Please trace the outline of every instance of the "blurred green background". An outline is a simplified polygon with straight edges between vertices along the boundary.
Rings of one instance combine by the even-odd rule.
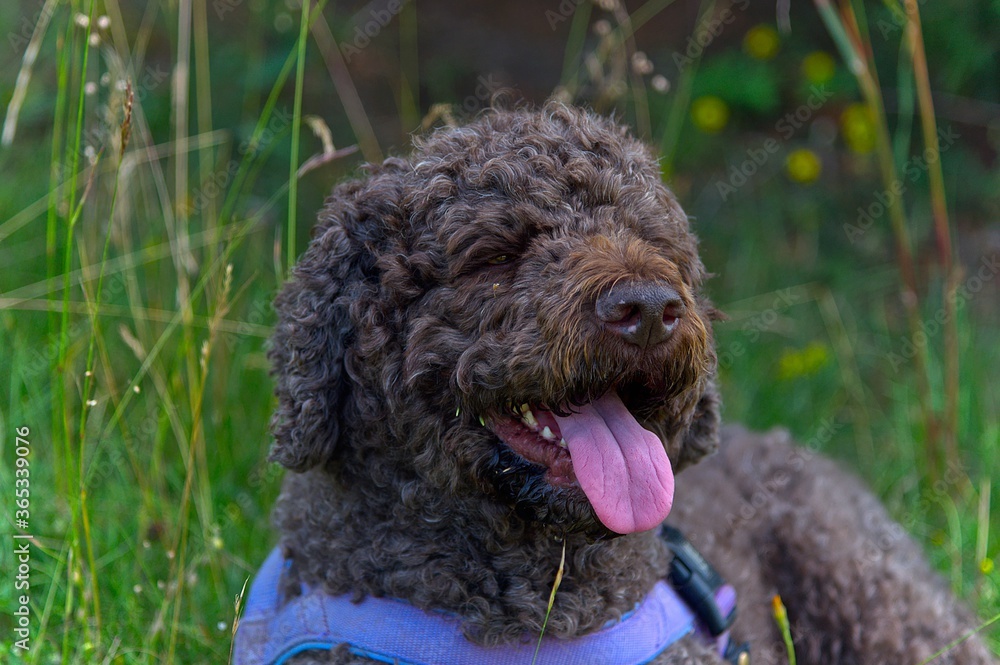
[[[1000,503],[990,481],[997,474],[1000,437],[1000,170],[1000,1],[944,0],[920,4],[923,46],[907,38],[908,14],[897,2],[842,2],[826,24],[813,3],[580,1],[480,3],[429,0],[309,3],[311,22],[298,3],[255,0],[26,0],[0,4],[0,103],[6,114],[0,151],[0,405],[4,539],[31,534],[30,651],[13,650],[19,594],[12,583],[0,583],[0,661],[41,663],[227,662],[238,594],[275,541],[267,519],[282,473],[264,462],[273,400],[264,348],[274,317],[270,304],[330,187],[368,161],[406,152],[411,135],[472,117],[494,103],[539,103],[552,96],[619,117],[661,153],[664,176],[691,216],[712,279],[707,290],[730,319],[716,326],[726,418],[758,428],[786,426],[803,442],[856,468],[927,551],[938,570],[985,620],[1000,614],[996,560]],[[30,518],[27,530],[15,525],[16,429],[25,427],[30,441]],[[831,25],[843,26],[876,86],[867,93],[843,43],[831,40]],[[925,142],[921,91],[932,92],[938,147]],[[16,570],[13,546],[2,547],[0,570]],[[905,247],[891,220],[904,215]],[[921,77],[919,54],[926,52],[927,79]],[[950,248],[941,245],[941,212]],[[886,155],[897,177],[886,179]]]

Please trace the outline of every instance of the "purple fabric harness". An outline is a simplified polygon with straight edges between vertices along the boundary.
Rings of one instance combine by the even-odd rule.
[[[399,600],[369,597],[355,604],[349,595],[331,596],[318,589],[303,589],[303,594],[283,602],[281,576],[289,564],[276,547],[259,571],[251,587],[246,607],[235,638],[233,665],[282,665],[295,655],[311,650],[329,650],[346,643],[351,653],[377,661],[402,665],[530,665],[538,640],[528,638],[520,644],[485,648],[464,638],[460,617],[442,612],[425,611]],[[658,582],[642,602],[621,620],[596,632],[571,639],[544,637],[535,664],[540,665],[640,665],[651,661],[668,647],[692,632],[698,633],[709,643],[714,643],[722,656],[728,643],[728,632],[713,639],[688,607],[666,582]],[[718,606],[728,613],[736,605],[735,589],[725,584],[714,594]]]

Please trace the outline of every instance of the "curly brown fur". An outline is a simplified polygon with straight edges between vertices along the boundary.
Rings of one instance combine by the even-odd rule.
[[[974,617],[958,603],[924,559],[915,543],[856,478],[842,471],[834,463],[794,444],[786,432],[752,433],[734,426],[724,429],[720,453],[678,478],[678,502],[670,517],[740,592],[740,631],[754,639],[753,664],[777,665],[788,662],[769,611],[771,596],[779,593],[788,609],[798,662],[858,664],[920,663],[976,628]],[[936,664],[996,663],[978,638],[971,639],[932,661]]]
[[[291,581],[323,585],[332,594],[389,596],[462,615],[468,638],[490,646],[539,633],[564,542],[568,567],[545,634],[568,637],[592,631],[630,610],[666,572],[669,556],[655,532],[617,536],[601,523],[579,485],[558,477],[559,454],[531,462],[498,437],[522,403],[557,413],[569,412],[614,391],[640,424],[660,437],[675,471],[694,463],[718,446],[719,404],[713,381],[715,361],[710,322],[716,312],[699,291],[705,275],[686,216],[661,181],[656,163],[646,148],[609,120],[556,104],[540,111],[492,111],[467,127],[443,129],[416,143],[414,154],[369,167],[368,177],[338,186],[325,204],[310,245],[276,303],[279,319],[271,353],[279,397],[272,459],[291,469],[274,515],[285,552],[293,561]],[[830,547],[828,539],[848,528],[858,509],[808,494],[810,485],[868,497],[824,462],[805,465],[828,485],[804,480],[730,533],[726,523],[698,517],[739,510],[762,470],[732,463],[733,451],[758,439],[738,433],[729,453],[705,468],[711,482],[678,484],[676,513],[741,591],[741,615],[735,633],[763,653],[778,643],[766,616],[770,593],[780,591],[802,636],[802,662],[908,662],[916,643],[941,646],[969,624],[955,619],[930,620],[940,596],[925,580],[881,579],[878,566],[854,570],[847,542]],[[602,298],[632,283],[671,290],[680,314],[667,340],[647,346],[626,342],[594,313]],[[662,654],[659,663],[720,663],[717,655],[688,638]],[[857,621],[868,609],[874,616],[921,609],[872,633]],[[882,585],[883,598],[871,599],[851,584],[857,579]],[[339,650],[302,660],[356,662]],[[990,662],[974,641],[962,663]],[[906,555],[898,570],[924,570],[919,558]],[[813,524],[829,525],[833,532],[802,534]]]

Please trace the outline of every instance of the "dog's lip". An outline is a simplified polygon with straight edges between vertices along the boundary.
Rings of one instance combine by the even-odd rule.
[[[546,468],[545,477],[550,484],[561,487],[579,487],[567,442],[562,436],[555,415],[567,415],[576,411],[578,407],[592,402],[592,398],[575,398],[555,407],[543,406],[543,401],[522,402],[519,407],[508,406],[503,412],[481,419],[481,423],[509,448],[528,462]],[[634,415],[636,410],[630,408]]]
[[[523,403],[515,413],[493,417],[486,422],[487,427],[505,444],[516,453],[531,463],[547,468],[546,478],[551,485],[568,486],[578,484],[566,442],[562,437],[555,419],[551,412],[540,406]]]

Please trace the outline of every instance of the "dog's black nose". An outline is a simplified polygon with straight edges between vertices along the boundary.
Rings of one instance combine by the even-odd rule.
[[[685,311],[685,306],[680,296],[674,289],[662,284],[646,282],[638,282],[615,286],[599,296],[596,303],[597,316],[607,330],[614,332],[628,342],[644,349],[665,341],[673,333]]]

